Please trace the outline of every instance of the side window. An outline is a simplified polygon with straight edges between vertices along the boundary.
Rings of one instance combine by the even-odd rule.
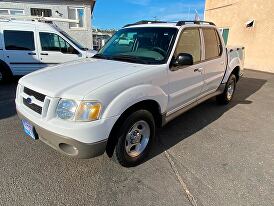
[[[192,29],[185,29],[182,33],[181,35],[175,51],[175,56],[176,56],[181,53],[185,53],[190,54],[194,57],[193,58],[194,63],[200,62],[201,60],[201,48],[200,33],[199,29],[194,28]]]
[[[5,29],[4,34],[5,50],[18,50],[33,51],[35,50],[34,35],[35,34],[31,31],[19,31],[10,30],[6,30]]]
[[[220,39],[215,29],[207,28],[208,29],[203,29],[203,33],[205,45],[205,59],[207,60],[215,58],[221,56],[222,52],[222,47]]]
[[[79,52],[62,38],[56,34],[52,33],[40,32],[39,35],[40,35],[40,39],[42,51],[59,51],[63,53],[70,54],[79,54]]]

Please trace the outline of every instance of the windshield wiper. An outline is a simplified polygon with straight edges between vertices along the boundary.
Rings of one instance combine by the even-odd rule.
[[[148,64],[149,62],[139,57],[127,55],[114,55],[116,56],[112,56],[111,59],[112,60],[116,60],[120,61],[118,60],[125,61],[135,63],[137,63]]]
[[[93,58],[104,59],[108,59],[105,55],[101,54],[97,54],[93,56]]]

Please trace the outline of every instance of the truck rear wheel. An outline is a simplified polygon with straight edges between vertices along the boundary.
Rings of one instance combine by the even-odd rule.
[[[229,103],[233,98],[235,92],[237,80],[235,75],[233,73],[228,80],[226,85],[225,88],[224,92],[216,97],[218,103],[221,104],[225,105]]]
[[[155,122],[153,116],[149,111],[145,110],[140,110],[131,114],[123,123],[120,128],[119,137],[117,145],[116,145],[113,157],[115,161],[118,161],[122,166],[126,167],[130,167],[135,166],[141,163],[147,156],[150,150],[152,144],[155,137]]]

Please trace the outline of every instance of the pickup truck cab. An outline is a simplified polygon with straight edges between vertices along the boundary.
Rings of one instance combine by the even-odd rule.
[[[90,158],[103,154],[104,152],[124,166],[134,166],[142,162],[147,155],[155,138],[155,129],[164,125],[179,115],[200,103],[216,95],[219,103],[228,104],[232,99],[236,88],[236,84],[242,74],[244,54],[242,48],[227,49],[217,28],[213,23],[181,21],[177,23],[153,22],[141,22],[126,26],[116,33],[99,52],[92,58],[67,63],[32,73],[20,79],[17,90],[16,103],[18,114],[23,123],[25,132],[34,139],[39,139],[60,152],[70,156],[81,158]]]
[[[35,21],[0,19],[0,81],[7,81],[13,76],[21,76],[46,67],[82,58],[92,57],[95,53],[88,50],[54,24]]]

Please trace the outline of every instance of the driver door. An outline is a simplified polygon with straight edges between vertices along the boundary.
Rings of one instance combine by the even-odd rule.
[[[201,68],[202,51],[201,40],[201,33],[199,28],[188,28],[183,30],[181,34],[173,56],[175,58],[181,53],[186,53],[192,55],[194,64],[189,66],[179,66],[172,68],[168,71],[169,83],[169,101],[168,110],[170,114],[196,101],[201,94],[202,89],[204,85],[203,72],[203,68]]]
[[[75,60],[80,58],[82,56],[81,55],[77,50],[61,37],[58,34],[46,32],[39,32],[40,44],[40,51],[39,53],[41,62],[47,65],[57,64]]]

